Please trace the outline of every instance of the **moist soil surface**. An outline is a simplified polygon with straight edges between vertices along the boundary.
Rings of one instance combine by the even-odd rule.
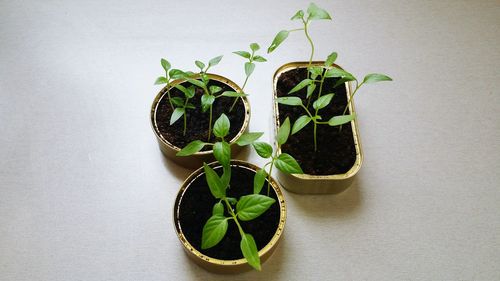
[[[305,174],[314,175],[329,175],[346,173],[354,165],[356,158],[356,153],[352,130],[350,123],[342,125],[342,131],[339,131],[339,126],[331,127],[326,124],[317,126],[317,151],[314,150],[313,127],[313,122],[311,122],[296,134],[290,136],[286,144],[282,146],[282,151],[292,155],[299,163]],[[327,121],[334,116],[341,115],[347,103],[346,89],[344,84],[334,88],[337,78],[328,78],[324,81],[322,94],[335,93],[334,97],[329,105],[318,112],[323,121]],[[282,73],[279,77],[277,83],[277,96],[282,97],[295,95],[301,98],[304,105],[307,105],[306,92],[306,88],[290,95],[288,93],[294,86],[307,77],[307,68],[298,68]],[[292,125],[299,116],[306,115],[305,110],[301,107],[278,104],[280,124],[289,116]],[[320,86],[318,82],[316,89],[312,94],[312,98],[316,100]],[[312,114],[315,111],[312,106],[312,101],[308,109]],[[346,114],[350,114],[349,109]]]
[[[179,205],[179,220],[182,231],[189,242],[193,246],[202,253],[210,257],[225,260],[231,260],[243,258],[240,248],[241,237],[237,227],[233,220],[228,220],[228,229],[224,238],[215,246],[211,248],[202,250],[201,247],[201,242],[203,226],[211,216],[213,205],[219,201],[213,197],[206,182],[205,174],[203,173],[193,181],[189,187],[185,192]],[[276,200],[276,201],[265,213],[253,220],[249,221],[240,221],[243,230],[253,236],[259,250],[266,246],[275,234],[279,223],[280,211],[277,195],[271,187],[270,196]],[[242,195],[248,195],[253,193],[253,180],[255,172],[242,167],[233,166],[230,187],[227,191],[227,196],[239,199]],[[261,193],[267,196],[267,181]],[[225,217],[231,217],[225,208]],[[216,169],[216,171],[221,175],[221,168]]]
[[[183,135],[184,125],[183,117],[177,120],[174,124],[170,125],[170,118],[173,111],[170,105],[167,94],[164,95],[159,102],[156,114],[156,121],[161,135],[170,143],[179,148],[183,148],[189,143],[195,140],[208,141],[209,115],[209,110],[202,112],[201,107],[201,97],[204,92],[202,88],[195,86],[196,91],[194,97],[189,100],[196,108],[194,109],[187,109],[187,126],[186,135]],[[242,99],[239,98],[236,105],[230,113],[229,110],[235,98],[223,97],[218,97],[213,104],[212,127],[216,119],[223,113],[227,115],[230,121],[230,131],[226,139],[230,140],[236,136],[243,125],[245,117],[245,109]],[[214,85],[222,88],[221,93],[225,91],[236,91],[233,88],[219,81],[212,80],[207,84],[210,86]],[[184,94],[176,88],[171,88],[170,93],[171,97],[180,97],[184,98]],[[185,82],[181,84],[187,88],[192,84]],[[211,146],[206,146],[203,150],[210,150]],[[210,142],[214,142],[214,137],[212,133]]]

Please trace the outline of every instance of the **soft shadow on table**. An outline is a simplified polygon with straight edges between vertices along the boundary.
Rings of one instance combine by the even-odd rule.
[[[175,163],[163,155],[162,156],[162,161],[167,171],[176,177],[180,180],[184,181],[194,170],[194,169],[191,170],[183,167]]]
[[[361,177],[356,177],[350,187],[341,193],[335,194],[323,194],[311,195],[291,193],[285,190],[285,197],[289,204],[294,206],[294,208],[300,208],[300,212],[309,216],[328,218],[338,218],[340,219],[355,216],[360,210],[362,199],[362,182]]]
[[[278,246],[273,254],[266,262],[262,264],[262,271],[260,272],[253,270],[247,272],[234,274],[217,274],[207,271],[196,264],[184,254],[185,263],[189,264],[187,274],[190,274],[189,279],[194,280],[214,281],[219,280],[279,280],[279,276],[281,275],[281,270],[286,261],[286,254],[287,243],[286,234],[284,234]]]

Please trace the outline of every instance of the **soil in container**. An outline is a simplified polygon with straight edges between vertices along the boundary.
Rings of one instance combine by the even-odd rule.
[[[183,148],[189,143],[195,140],[207,141],[208,137],[209,119],[209,110],[202,112],[200,99],[204,92],[202,88],[195,86],[195,96],[189,100],[196,108],[187,110],[187,125],[186,136],[183,135],[184,125],[182,117],[170,126],[170,118],[173,111],[168,100],[168,94],[164,95],[159,102],[156,113],[156,122],[161,135],[170,143],[179,148]],[[227,115],[231,123],[230,131],[226,139],[230,140],[236,136],[241,129],[245,119],[246,111],[242,100],[238,99],[237,104],[230,113],[229,110],[235,98],[225,97],[218,97],[213,104],[212,123],[212,127],[216,119],[223,113]],[[220,81],[210,80],[208,86],[218,86],[222,88],[221,93],[225,91],[236,91],[236,90]],[[184,94],[176,88],[171,88],[170,93],[171,97],[180,97],[184,98]],[[192,84],[185,82],[181,84],[187,88]],[[206,146],[203,150],[210,150],[212,146]],[[214,141],[213,133],[210,142]]]
[[[315,175],[326,175],[343,174],[350,170],[354,164],[356,159],[356,153],[352,130],[350,123],[343,125],[341,132],[338,127],[331,127],[327,125],[318,125],[317,130],[317,151],[314,151],[313,128],[312,121],[309,124],[296,134],[290,136],[286,144],[282,146],[282,151],[291,155],[297,160],[306,174]],[[334,116],[341,115],[347,103],[346,89],[344,84],[334,88],[337,78],[328,78],[324,81],[322,94],[335,93],[333,100],[328,106],[320,110],[319,113],[325,121]],[[291,96],[287,93],[301,81],[307,77],[307,68],[297,68],[283,73],[278,77],[277,86],[277,96],[282,97]],[[280,124],[288,117],[292,123],[300,116],[306,114],[303,108],[300,107],[278,104]],[[306,87],[298,92],[290,94],[302,98],[303,104],[307,106],[306,93]],[[316,99],[320,87],[317,85],[316,89],[313,93],[313,99]],[[313,113],[312,101],[308,109]]]
[[[223,260],[233,260],[243,258],[240,248],[241,236],[235,223],[231,220],[228,221],[228,229],[225,236],[220,243],[212,248],[201,250],[201,240],[203,227],[206,221],[211,217],[213,205],[219,201],[212,196],[206,181],[205,174],[203,173],[193,180],[185,192],[179,204],[179,221],[182,232],[191,245],[195,247],[200,252],[210,257]],[[271,187],[270,196],[276,200],[276,201],[266,212],[254,220],[248,221],[240,221],[243,230],[253,236],[259,251],[269,243],[276,232],[280,218],[280,208],[276,193]],[[230,187],[227,191],[227,196],[239,199],[241,196],[252,194],[253,190],[253,180],[255,172],[247,168],[233,165]],[[267,181],[261,193],[266,195],[267,191]],[[222,170],[220,167],[215,169],[220,175]],[[225,210],[225,216],[230,217],[229,213]]]

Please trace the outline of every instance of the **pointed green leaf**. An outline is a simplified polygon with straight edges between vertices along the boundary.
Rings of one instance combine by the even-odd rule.
[[[259,50],[260,48],[260,46],[256,43],[251,43],[250,45],[250,49],[255,52]]]
[[[222,89],[221,87],[213,85],[214,86],[210,86],[209,89],[209,90],[211,94],[215,94],[221,91]]]
[[[202,112],[206,112],[214,102],[215,101],[215,97],[211,95],[203,94],[201,97]]]
[[[213,217],[214,215],[218,215],[222,216],[224,213],[224,206],[221,202],[217,202],[213,207],[212,213]]]
[[[249,96],[243,93],[238,93],[234,91],[225,91],[220,95],[228,97],[242,97]]]
[[[155,81],[154,85],[155,83],[155,85],[164,84],[168,83],[168,79],[165,77],[158,77]]]
[[[222,56],[218,56],[214,58],[213,58],[209,61],[209,65],[210,67],[213,66],[217,65],[221,60],[223,56],[221,55]]]
[[[198,68],[200,68],[200,69],[202,72],[205,67],[205,64],[203,62],[196,60],[195,63]]]
[[[224,237],[227,231],[228,225],[227,218],[221,215],[214,215],[208,219],[203,228],[202,235],[202,246],[201,244],[202,249],[207,249],[212,247],[218,244]]]
[[[161,60],[161,64],[163,68],[167,73],[170,68],[171,68],[171,64],[166,60],[162,58]]]
[[[240,243],[240,247],[244,257],[245,257],[249,265],[253,267],[255,269],[259,271],[261,271],[260,257],[259,257],[256,244],[254,238],[249,234],[244,234]]]
[[[180,79],[189,76],[187,73],[178,69],[172,69],[169,71],[169,75],[171,79]]]
[[[225,198],[228,200],[231,205],[236,205],[237,203],[237,199],[235,198],[229,197]]]
[[[249,52],[243,51],[234,51],[233,53],[247,59],[250,59],[251,55]]]
[[[240,137],[236,142],[236,144],[240,146],[244,146],[248,145],[252,143],[258,139],[263,135],[263,132],[248,132],[250,133],[245,133],[240,136]]]
[[[276,167],[281,171],[285,173],[294,174],[302,174],[303,172],[300,166],[296,160],[290,155],[286,153],[281,153],[278,157],[275,162]]]
[[[323,108],[329,105],[334,95],[335,94],[332,93],[322,96],[315,101],[314,100],[313,107],[314,109],[318,110]]]
[[[182,107],[184,106],[184,102],[182,98],[178,97],[174,97],[172,98],[171,99],[172,103],[177,107]]]
[[[206,178],[207,183],[212,194],[215,198],[219,199],[225,196],[225,192],[226,186],[224,185],[223,184],[221,179],[215,171],[209,166],[205,163],[204,164],[204,170]]]
[[[193,98],[195,94],[195,87],[192,85],[186,89],[186,92],[184,92],[187,99],[188,98]]]
[[[294,15],[294,16],[291,17],[291,21],[292,20],[302,19],[304,15],[304,11],[302,10],[297,11]]]
[[[323,73],[323,68],[321,67],[315,66],[310,68],[309,67],[309,71],[311,74],[311,79],[314,80],[319,76],[321,76]]]
[[[254,189],[253,187],[254,194],[259,194],[261,191],[267,176],[267,172],[263,169],[258,169],[260,170],[257,170],[254,176]]]
[[[256,194],[252,194],[250,195],[246,195],[241,197],[238,202],[236,206],[237,215],[239,219],[243,221],[247,221],[252,220],[258,217],[268,210],[271,205],[275,202],[275,199],[269,197],[264,195]]]
[[[290,121],[288,116],[278,130],[276,138],[278,145],[279,146],[283,145],[287,140],[290,133]]]
[[[294,123],[291,133],[292,135],[298,132],[308,124],[311,120],[311,118],[310,117],[306,115],[301,115]]]
[[[328,67],[332,66],[335,61],[336,61],[338,54],[335,52],[334,52],[330,54],[327,58],[325,62],[325,66]]]
[[[265,62],[267,61],[264,57],[257,55],[255,56],[254,56],[253,60],[257,62]]]
[[[366,75],[363,81],[363,83],[369,84],[367,83],[373,83],[383,81],[392,81],[392,78],[383,74],[374,73]]]
[[[315,89],[316,89],[316,84],[313,83],[313,84],[308,85],[307,88],[307,92],[306,97],[308,98],[313,94]]]
[[[318,7],[318,6],[313,3],[311,3],[308,8],[307,11],[309,15],[308,18],[310,20],[317,20],[324,19],[331,20],[331,17],[328,12],[327,12],[323,9]]]
[[[302,105],[302,101],[301,98],[292,96],[288,97],[283,97],[277,98],[277,102],[281,104],[289,105],[294,106],[298,106]]]
[[[288,92],[288,94],[290,94],[296,92],[309,85],[314,82],[310,79],[307,78],[303,80]]]
[[[213,152],[214,156],[219,163],[224,166],[225,166],[229,165],[231,157],[231,149],[228,143],[224,142],[216,142],[213,148]]]
[[[231,167],[230,165],[226,165],[224,166],[223,167],[223,173],[221,177],[221,180],[222,186],[227,187],[229,186],[231,178]]]
[[[263,142],[253,142],[252,145],[259,156],[263,157],[264,158],[268,158],[272,156],[273,150],[272,146],[267,143]]]
[[[201,88],[205,88],[205,84],[202,81],[190,78],[187,78],[187,81],[192,84]]]
[[[196,140],[191,142],[179,151],[176,155],[177,156],[186,156],[191,155],[200,151],[208,143],[203,142],[199,140]]]
[[[289,33],[289,31],[285,30],[281,30],[275,37],[273,41],[269,47],[267,51],[267,53],[271,53],[273,51],[288,37]]]
[[[176,107],[172,114],[170,120],[170,125],[174,124],[177,120],[185,114],[185,109],[183,108],[178,107],[177,109]]]
[[[229,132],[230,126],[230,122],[228,118],[225,114],[221,114],[221,116],[216,120],[214,124],[213,131],[214,135],[220,138],[224,138]]]
[[[355,77],[350,73],[339,68],[335,67],[332,68],[325,72],[325,77],[329,78],[334,77],[340,77],[344,79],[346,80],[344,81],[351,81],[355,80]]]
[[[349,122],[355,119],[355,115],[351,114],[352,115],[345,115],[335,116],[331,118],[328,122],[328,125],[332,126],[336,126],[344,124]]]
[[[245,72],[246,76],[250,76],[253,72],[255,67],[255,64],[254,63],[246,62],[245,65]]]

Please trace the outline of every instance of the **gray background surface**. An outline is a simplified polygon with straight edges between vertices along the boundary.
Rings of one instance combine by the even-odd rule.
[[[353,187],[340,195],[304,196],[285,193],[289,209],[284,239],[262,273],[252,272],[234,276],[219,276],[205,272],[187,259],[174,233],[171,220],[173,203],[177,190],[189,172],[163,159],[148,123],[150,104],[160,88],[152,83],[162,72],[159,59],[166,56],[176,68],[193,68],[195,59],[205,60],[224,53],[225,57],[215,70],[240,84],[244,77],[242,60],[230,52],[245,49],[253,41],[266,48],[277,31],[298,25],[288,19],[308,1],[126,1],[0,1],[0,280],[245,280],[473,280],[500,280],[500,101],[497,83],[500,79],[500,1],[318,1],[318,5],[330,11],[335,21],[314,22],[310,29],[317,46],[316,59],[323,59],[332,51],[339,52],[338,63],[359,76],[372,72],[388,73],[396,81],[365,87],[356,100],[365,161]],[[308,46],[303,35],[297,33],[257,68],[247,87],[252,107],[251,131],[265,131],[265,140],[270,138],[272,75],[285,62],[308,59]],[[264,162],[251,153],[247,159],[260,165]]]

